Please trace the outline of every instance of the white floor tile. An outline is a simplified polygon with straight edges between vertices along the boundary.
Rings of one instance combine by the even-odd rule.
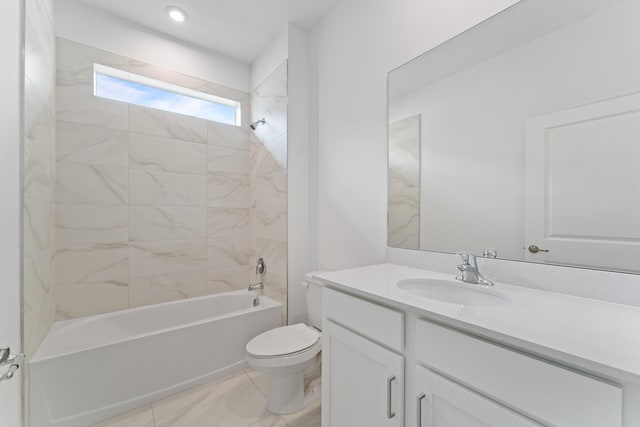
[[[318,399],[300,411],[291,414],[283,415],[284,419],[288,427],[321,427],[321,401]]]
[[[268,375],[257,371],[253,369],[248,369],[244,371],[252,380],[261,392],[266,396],[268,392],[270,379]]]
[[[126,413],[119,416],[94,425],[93,427],[154,427],[155,424],[152,412],[151,406],[146,406]]]
[[[279,416],[275,417],[269,416],[271,417],[264,418],[252,424],[247,427],[289,427],[282,417]]]
[[[265,407],[266,399],[247,375],[243,371],[219,381],[202,386],[158,402],[152,405],[157,427],[173,426],[190,427],[244,427],[270,416]]]
[[[281,416],[269,413],[266,409],[266,395],[268,391],[268,376],[252,369],[248,369],[230,375],[224,378],[191,389],[156,402],[151,405],[134,410],[95,425],[94,427],[264,427],[320,427],[320,398],[316,399],[301,411]],[[306,399],[317,397],[308,389],[305,394]]]

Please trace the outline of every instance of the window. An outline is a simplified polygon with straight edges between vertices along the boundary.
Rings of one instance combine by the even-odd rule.
[[[129,103],[142,106],[191,116],[213,121],[239,126],[241,125],[241,102],[231,100],[168,83],[98,64],[94,64],[94,95],[100,97]]]

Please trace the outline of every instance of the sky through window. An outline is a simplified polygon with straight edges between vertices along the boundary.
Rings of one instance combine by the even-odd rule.
[[[233,125],[237,125],[237,110],[240,106],[227,105],[178,93],[168,90],[109,75],[96,72],[95,77],[95,95],[101,97],[147,107],[196,117],[209,120]]]

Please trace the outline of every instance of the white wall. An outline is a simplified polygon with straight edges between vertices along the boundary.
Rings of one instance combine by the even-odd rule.
[[[58,0],[56,4],[56,35],[63,38],[85,44],[120,55],[137,59],[144,62],[246,92],[251,90],[251,76],[250,66],[220,54],[178,41],[150,30],[146,30],[129,22],[101,12],[72,0]]]
[[[3,12],[0,18],[0,51],[5,61],[0,69],[0,89],[3,95],[0,99],[0,136],[2,140],[0,147],[0,199],[2,206],[0,214],[0,270],[2,277],[0,307],[0,347],[10,346],[13,352],[21,352],[21,249],[21,175],[21,140],[22,128],[21,117],[23,90],[23,66],[22,56],[24,48],[23,32],[24,28],[23,1],[13,1],[3,5]],[[8,425],[21,425],[22,368],[11,382],[3,383],[0,389],[0,411],[2,422]]]
[[[289,24],[288,35],[289,54],[288,65],[289,69],[288,90],[289,95],[288,118],[288,276],[289,323],[306,322],[306,289],[301,286],[305,274],[310,270],[309,250],[311,243],[309,236],[309,133],[309,33]]]
[[[251,91],[253,91],[271,75],[289,56],[289,28],[287,25],[279,32],[256,59],[251,66]]]
[[[311,86],[313,115],[318,114],[317,122],[311,125],[317,132],[316,140],[312,142],[312,147],[317,147],[318,169],[317,267],[335,269],[384,261],[386,241],[387,167],[386,163],[387,137],[386,81],[388,72],[410,59],[516,2],[512,0],[488,0],[481,2],[473,0],[406,0],[388,1],[346,0],[334,9],[311,34],[312,62],[317,63],[317,73]]]

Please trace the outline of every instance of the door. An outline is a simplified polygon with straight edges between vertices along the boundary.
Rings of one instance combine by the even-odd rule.
[[[389,350],[339,326],[327,319],[323,324],[323,388],[322,427],[403,427],[403,406],[404,384],[403,357]]]
[[[0,19],[0,54],[4,59],[0,72],[0,151],[0,349],[9,345],[12,354],[22,352],[21,339],[21,217],[21,110],[21,100],[23,71],[21,54],[22,50],[22,1],[4,2]],[[0,426],[15,427],[22,425],[21,413],[22,385],[21,369],[10,379],[0,381]],[[8,365],[0,363],[0,378],[7,371]]]
[[[634,271],[640,271],[640,206],[640,94],[633,94],[528,120],[526,134],[525,258],[529,261]]]
[[[416,419],[407,425],[419,427],[541,427],[541,424],[536,423],[472,391],[432,372],[425,368],[416,366]]]

